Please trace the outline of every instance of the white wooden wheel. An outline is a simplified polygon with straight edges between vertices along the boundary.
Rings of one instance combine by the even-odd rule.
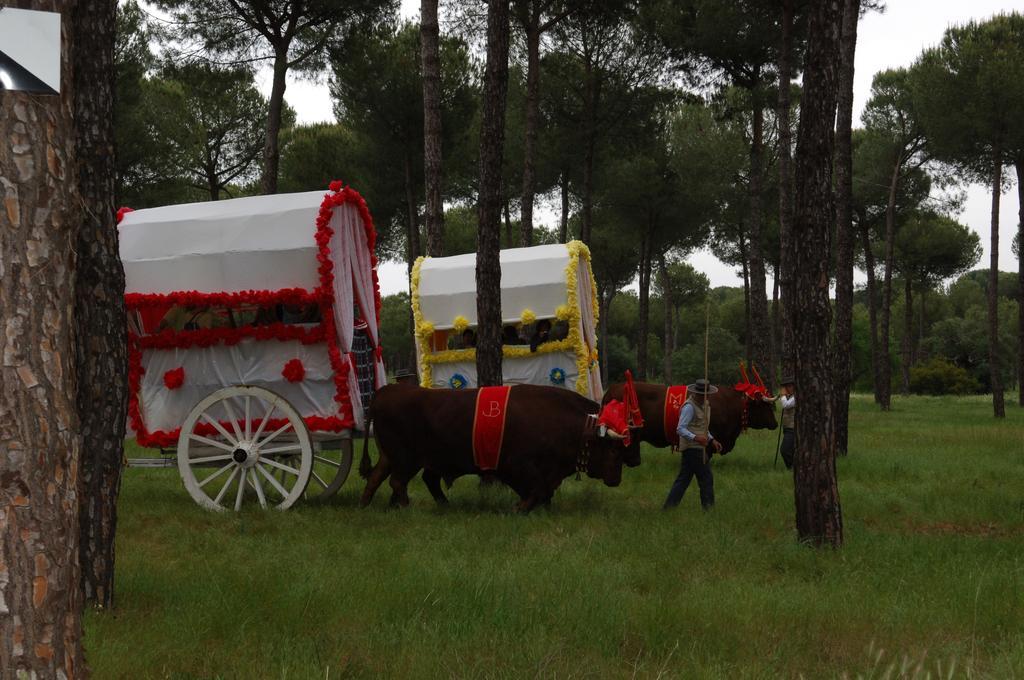
[[[245,501],[256,502],[263,508],[287,509],[303,495],[310,480],[313,464],[313,451],[307,427],[299,414],[286,399],[265,388],[253,386],[231,386],[216,391],[198,403],[191,411],[182,427],[178,442],[177,456],[179,472],[189,493],[199,505],[212,510],[240,509]]]
[[[353,443],[351,438],[340,440],[336,447],[332,442],[331,447],[314,451],[313,464],[309,484],[306,490],[305,499],[315,501],[322,501],[334,495],[343,485],[350,474],[353,458]]]

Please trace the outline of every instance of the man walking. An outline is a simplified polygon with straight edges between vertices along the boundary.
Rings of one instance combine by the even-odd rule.
[[[718,388],[699,378],[695,383],[687,386],[687,399],[681,411],[676,431],[680,438],[680,446],[682,450],[680,470],[664,503],[663,509],[673,508],[679,505],[693,477],[697,478],[700,494],[701,505],[706,511],[714,505],[713,477],[706,449],[709,444],[717,451],[721,451],[721,446],[709,431],[710,413],[706,397],[716,392]]]

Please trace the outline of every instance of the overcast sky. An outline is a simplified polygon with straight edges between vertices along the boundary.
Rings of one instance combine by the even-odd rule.
[[[1024,11],[1024,0],[888,0],[886,12],[869,14],[860,21],[856,63],[854,110],[855,126],[869,96],[872,75],[886,68],[910,65],[924,48],[937,44],[947,26],[963,23],[971,19],[984,19],[1001,12]],[[290,80],[285,98],[296,111],[300,123],[334,120],[326,85]],[[977,267],[988,267],[989,255],[991,198],[985,187],[973,186],[968,189],[968,200],[959,219],[980,235],[984,253]],[[1018,199],[1015,187],[1002,196],[1000,227],[1000,270],[1016,271],[1017,262],[1011,251],[1011,244],[1017,225]],[[740,285],[741,281],[736,271],[720,262],[709,252],[699,252],[690,257],[690,262],[708,275],[713,285]],[[380,268],[381,292],[386,295],[407,289],[404,263],[383,263]],[[418,18],[419,0],[402,0],[402,14],[411,19]],[[539,219],[553,224],[557,218],[551,209],[540,212]],[[269,92],[269,83],[264,78],[263,87]],[[344,179],[344,167],[337,170]]]

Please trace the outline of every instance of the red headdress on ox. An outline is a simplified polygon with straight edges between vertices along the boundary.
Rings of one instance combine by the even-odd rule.
[[[601,434],[622,441],[625,446],[630,446],[631,436],[628,420],[628,408],[624,402],[613,399],[603,407],[598,417],[597,424],[601,430]]]
[[[623,402],[625,406],[627,423],[630,428],[638,428],[643,427],[644,423],[642,413],[639,407],[639,402],[631,372],[628,368],[625,372],[625,385],[623,391]]]
[[[745,398],[743,403],[742,422],[742,430],[746,431],[748,423],[748,403],[752,400],[760,400],[770,403],[774,402],[774,398],[763,382],[755,366],[752,363],[751,368],[756,378],[757,383],[750,382],[744,363],[740,361],[739,368],[744,381],[733,386],[735,390],[744,394]]]

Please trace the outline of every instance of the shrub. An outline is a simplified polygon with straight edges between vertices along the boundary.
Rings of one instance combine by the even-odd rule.
[[[963,368],[958,366],[941,356],[936,356],[923,363],[919,363],[911,368],[910,375],[910,389],[912,393],[933,395],[962,394],[977,392],[980,388],[980,383]]]

